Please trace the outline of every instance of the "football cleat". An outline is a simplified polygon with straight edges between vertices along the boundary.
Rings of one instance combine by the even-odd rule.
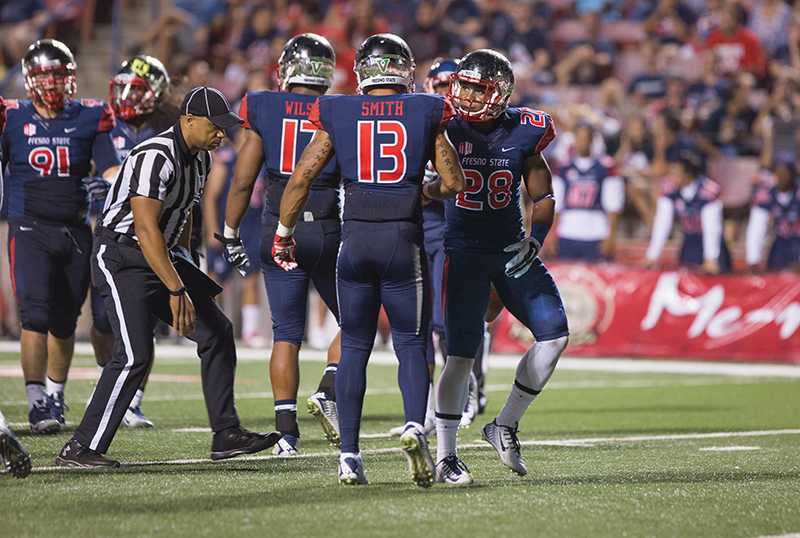
[[[401,435],[400,440],[403,452],[407,459],[408,463],[409,471],[413,480],[418,487],[429,487],[433,484],[434,473],[433,471],[434,467],[426,436],[414,426],[407,426],[405,432]]]
[[[368,483],[364,470],[363,462],[360,454],[356,455],[340,455],[339,462],[339,483],[346,485],[367,485]]]
[[[29,422],[31,432],[35,434],[53,434],[58,433],[61,429],[61,423],[53,415],[52,410],[48,404],[48,399],[46,398],[34,403],[33,407],[29,412]]]
[[[298,455],[298,450],[300,441],[299,438],[285,433],[283,436],[273,448],[273,454],[280,457],[293,457]]]
[[[277,444],[281,437],[280,432],[260,433],[252,432],[239,426],[236,426],[214,433],[212,440],[211,459],[214,460],[228,459],[239,455],[255,453],[272,447]]]
[[[429,416],[426,416],[423,432],[428,436],[432,435],[436,436],[436,430],[435,419],[433,415]],[[389,437],[400,437],[404,432],[406,428],[405,424],[389,429]]]
[[[17,478],[25,478],[31,473],[31,460],[29,454],[10,430],[0,426],[0,463],[8,473]]]
[[[65,444],[54,461],[56,466],[88,469],[93,468],[118,468],[121,462],[107,458],[103,454],[82,446],[76,439],[72,439]]]
[[[468,468],[456,455],[450,455],[439,461],[436,465],[436,473],[435,482],[442,483],[452,486],[466,486],[472,484],[473,480]]]
[[[65,424],[65,419],[64,414],[68,407],[65,403],[64,398],[64,392],[57,392],[47,396],[47,404],[53,418],[57,420],[62,428]]]
[[[328,398],[324,392],[317,392],[310,397],[307,401],[307,408],[308,412],[319,420],[326,438],[333,447],[340,447],[340,442],[338,416],[336,402]]]
[[[129,407],[126,412],[123,418],[123,423],[126,427],[133,428],[150,428],[154,427],[154,423],[150,420],[142,413],[141,409],[138,405],[137,407]]]
[[[520,452],[520,444],[517,435],[519,429],[502,425],[498,425],[494,419],[482,428],[482,438],[494,447],[500,457],[502,463],[520,476],[524,476],[528,472],[525,461]]]

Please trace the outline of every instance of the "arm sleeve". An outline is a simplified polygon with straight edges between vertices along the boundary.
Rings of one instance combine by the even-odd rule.
[[[761,207],[756,206],[751,209],[750,215],[746,231],[746,262],[748,266],[758,264],[761,260],[765,238],[767,234],[770,216],[768,211]]]
[[[163,201],[166,196],[167,185],[173,174],[173,167],[171,161],[158,151],[144,151],[136,156],[135,162],[126,164],[126,168],[132,166],[130,186],[130,196],[142,196]]]
[[[716,200],[705,205],[701,210],[702,239],[703,243],[704,258],[716,260],[719,258],[721,241],[723,229],[723,206],[721,200]]]
[[[553,176],[552,181],[553,194],[554,198],[555,206],[555,212],[560,212],[563,210],[565,201],[565,184],[563,179],[559,176]]]
[[[658,259],[669,237],[672,227],[674,215],[673,201],[667,197],[663,196],[658,199],[657,205],[650,242],[646,254],[646,259],[652,261]]]
[[[97,171],[97,175],[101,175],[109,168],[120,164],[120,160],[113,142],[110,132],[98,132],[94,140],[92,150],[92,155]]]
[[[604,210],[609,213],[619,213],[623,211],[625,200],[625,188],[624,181],[619,176],[612,176],[604,179],[601,194],[601,203]]]

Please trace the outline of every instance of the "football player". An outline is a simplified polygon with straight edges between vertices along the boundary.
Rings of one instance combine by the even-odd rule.
[[[426,353],[430,305],[427,265],[422,258],[422,201],[453,196],[463,188],[464,176],[444,129],[452,114],[450,105],[439,96],[413,93],[415,62],[409,46],[394,34],[378,34],[368,37],[357,50],[354,67],[361,96],[321,96],[308,117],[318,130],[304,151],[284,191],[272,252],[276,264],[287,271],[295,270],[302,237],[295,243],[295,224],[300,219],[315,177],[332,161],[340,166],[344,193],[342,240],[337,262],[337,284],[342,340],[342,358],[335,380],[341,439],[339,482],[350,485],[367,483],[359,447],[359,430],[366,384],[366,367],[375,339],[379,312],[382,304],[390,320],[394,347],[399,363],[398,379],[404,403],[406,426],[400,440],[414,482],[422,488],[432,485],[433,468],[424,427],[429,381]],[[432,159],[440,179],[423,185],[425,165]]]
[[[119,159],[123,160],[134,146],[173,125],[178,118],[178,110],[173,110],[164,103],[170,80],[166,69],[158,59],[148,55],[137,55],[123,62],[118,72],[110,81],[109,100],[116,121],[111,134]],[[91,302],[93,323],[91,338],[97,363],[100,368],[104,367],[111,358],[113,347],[113,335],[103,299],[93,285],[91,291]],[[140,410],[149,371],[136,393],[123,419],[123,424],[128,427],[153,427],[153,423]],[[103,211],[101,202],[97,211]]]
[[[702,155],[692,148],[683,148],[677,154],[677,160],[671,164],[671,174],[676,180],[676,184],[668,186],[666,192],[658,199],[651,238],[646,254],[645,267],[655,266],[671,232],[674,218],[677,217],[683,236],[678,262],[683,266],[700,268],[708,274],[728,273],[731,269],[731,258],[723,234],[723,205],[720,199],[721,189],[717,183],[704,175],[704,160]]]
[[[624,206],[625,196],[625,185],[623,179],[616,174],[612,159],[608,156],[592,157],[593,125],[581,122],[576,129],[575,156],[564,166],[560,168],[553,180],[553,185],[557,222],[555,226],[558,238],[558,254],[560,258],[593,262],[610,260],[613,256],[620,214]]]
[[[751,272],[757,272],[760,266],[771,219],[774,228],[775,238],[769,250],[766,267],[770,271],[777,271],[789,269],[800,261],[800,238],[798,234],[800,227],[800,192],[797,181],[797,170],[793,160],[782,159],[773,168],[776,179],[775,186],[761,186],[757,189],[751,211],[746,234],[746,260]]]
[[[458,457],[456,446],[457,431],[464,406],[465,389],[482,336],[484,320],[492,284],[507,309],[533,333],[536,341],[520,360],[511,392],[503,409],[482,431],[482,437],[495,448],[504,464],[520,475],[527,472],[517,435],[519,420],[547,383],[568,340],[568,330],[564,307],[554,281],[537,255],[553,220],[554,205],[550,171],[542,152],[556,135],[553,121],[548,114],[530,109],[507,107],[515,82],[509,60],[495,51],[484,49],[466,54],[451,79],[450,96],[460,115],[447,127],[447,134],[457,149],[467,184],[463,192],[446,203],[446,314],[448,358],[439,381],[437,395],[437,481],[456,486],[471,484],[470,471]],[[534,203],[530,232],[526,232],[520,201],[521,181]]]
[[[266,166],[268,178],[266,188],[261,261],[273,323],[273,345],[269,368],[275,403],[276,426],[283,436],[275,450],[278,455],[291,456],[298,454],[300,433],[297,421],[297,397],[299,381],[299,352],[306,326],[308,288],[312,283],[334,316],[339,319],[336,291],[336,258],[340,243],[339,170],[334,161],[323,168],[311,186],[310,196],[303,207],[296,233],[298,239],[297,270],[287,273],[273,261],[270,248],[278,225],[280,201],[298,158],[309,143],[317,128],[309,119],[310,106],[332,85],[335,62],[334,50],[325,37],[309,33],[296,36],[285,44],[278,62],[280,90],[247,93],[241,104],[240,115],[245,121],[245,142],[239,153],[226,207],[224,233],[218,238],[225,246],[227,259],[245,276],[250,262],[239,229],[252,196],[253,188],[262,166]],[[328,361],[317,391],[308,399],[307,409],[319,419],[328,442],[339,445],[339,431],[334,380],[340,357],[340,338],[337,334],[328,351]]]
[[[2,412],[0,412],[0,466],[13,476],[17,478],[25,478],[31,473],[31,460],[28,453],[10,429]]]
[[[12,279],[19,307],[21,324],[21,360],[29,405],[29,422],[33,433],[56,433],[64,426],[64,386],[73,354],[75,327],[90,281],[91,230],[88,221],[88,192],[84,179],[91,177],[92,167],[97,175],[111,177],[120,164],[109,133],[115,127],[111,108],[101,101],[72,99],[76,92],[76,62],[70,50],[59,41],[44,38],[31,45],[22,60],[22,69],[29,100],[6,100],[6,122],[2,134],[3,155],[8,168],[9,249]]]

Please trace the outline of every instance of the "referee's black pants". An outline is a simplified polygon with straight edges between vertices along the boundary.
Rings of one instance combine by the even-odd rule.
[[[97,232],[92,258],[92,279],[104,299],[114,336],[113,358],[104,369],[88,407],[74,437],[83,446],[101,453],[106,452],[147,370],[153,355],[153,326],[157,318],[172,324],[168,290],[152,270],[140,250],[132,244],[132,240],[101,228]],[[210,424],[214,433],[239,424],[233,393],[236,357],[232,324],[212,299],[220,288],[197,268],[180,260],[175,265],[194,304],[196,328],[189,338],[196,343],[201,363],[202,386]]]

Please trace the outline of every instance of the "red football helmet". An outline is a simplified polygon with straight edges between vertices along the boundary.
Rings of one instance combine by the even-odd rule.
[[[449,96],[461,117],[469,121],[486,121],[499,117],[506,109],[514,87],[514,77],[509,60],[501,54],[495,51],[487,49],[481,49],[465,55],[459,63],[457,71],[451,75]]]

